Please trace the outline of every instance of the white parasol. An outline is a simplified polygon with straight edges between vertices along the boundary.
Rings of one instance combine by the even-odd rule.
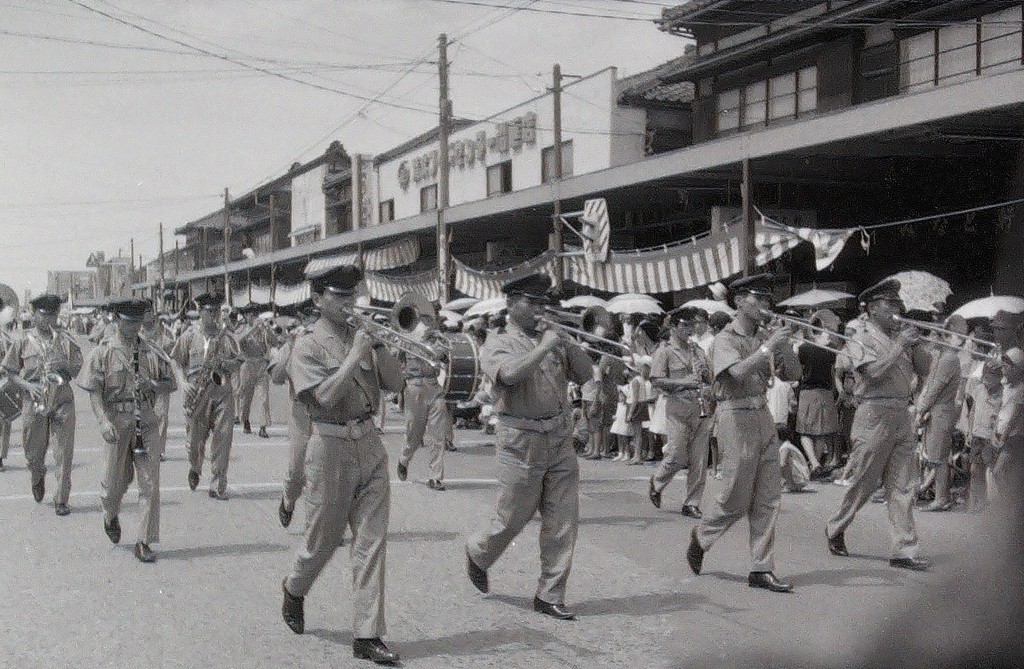
[[[1005,311],[1009,313],[1024,313],[1024,299],[1013,296],[991,296],[985,298],[977,299],[963,305],[952,313],[965,319],[982,318],[992,318],[1000,311]]]
[[[735,309],[729,307],[726,303],[715,300],[705,299],[693,299],[681,305],[680,309],[688,307],[696,308],[704,310],[710,315],[716,313],[724,313],[730,316],[735,315]]]
[[[607,308],[609,312],[621,314],[660,314],[665,312],[657,301],[649,295],[641,294],[629,293],[616,296],[609,300]]]
[[[480,301],[465,311],[464,318],[486,315],[497,314],[507,309],[507,301],[505,297],[499,297]]]
[[[569,299],[561,301],[561,306],[566,309],[579,308],[584,309],[599,306],[604,308],[608,308],[608,302],[598,297],[591,295],[580,295]]]
[[[441,309],[456,312],[461,312],[477,304],[481,300],[471,297],[465,297],[452,300],[442,305]]]
[[[936,313],[940,312],[945,302],[952,293],[949,283],[927,272],[916,270],[911,270],[898,273],[888,278],[898,280],[901,285],[899,295],[908,311],[924,311]]]
[[[438,311],[437,315],[447,326],[452,327],[458,324],[462,320],[463,316],[455,311],[444,309]]]
[[[855,295],[841,291],[814,288],[803,293],[798,294],[779,302],[779,306],[788,307],[821,307],[828,304],[856,299]]]

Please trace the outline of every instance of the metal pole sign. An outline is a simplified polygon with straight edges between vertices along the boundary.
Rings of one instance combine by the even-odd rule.
[[[583,210],[554,215],[561,223],[578,237],[582,244],[582,251],[558,253],[559,257],[584,256],[592,263],[602,263],[607,262],[609,254],[610,223],[607,204],[605,198],[596,198],[585,201]],[[573,227],[570,218],[577,219],[579,228]]]

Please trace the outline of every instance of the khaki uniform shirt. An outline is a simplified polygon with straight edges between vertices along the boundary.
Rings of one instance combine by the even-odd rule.
[[[203,371],[204,363],[208,361],[212,362],[216,360],[223,363],[237,361],[241,355],[237,345],[230,332],[226,331],[207,337],[200,323],[191,328],[183,333],[175,343],[170,354],[183,368],[187,379],[191,382],[197,380]],[[229,376],[230,370],[221,371],[226,380]]]
[[[908,350],[901,353],[894,364],[882,376],[871,376],[867,368],[870,364],[887,357],[892,353],[896,345],[896,340],[889,336],[871,321],[867,321],[862,332],[855,333],[854,338],[860,344],[859,348],[863,353],[863,357],[856,358],[854,393],[858,400],[880,399],[904,401],[909,405],[915,380],[915,367],[912,353]]]
[[[147,344],[139,342],[139,370],[136,376],[133,349],[125,344],[119,335],[104,340],[91,351],[87,359],[78,384],[86,391],[100,393],[104,404],[133,402],[137,388],[140,394],[141,408],[144,414],[151,413],[158,383],[161,392],[171,392],[174,388],[173,375],[167,364],[160,360]]]
[[[713,380],[710,361],[701,348],[695,343],[687,345],[681,348],[669,342],[665,342],[655,351],[651,364],[650,379],[655,380],[659,379],[682,380],[690,380],[696,383],[711,384]],[[699,390],[678,390],[673,392],[663,391],[670,399],[693,402],[699,397]]]
[[[767,334],[763,328],[758,328],[750,333],[741,331],[739,322],[735,319],[716,336],[712,345],[711,359],[714,376],[718,383],[718,400],[734,400],[754,397],[765,398],[772,375],[771,364],[766,356],[764,362],[743,378],[738,379],[725,372],[737,363],[749,357],[762,346],[767,339]],[[788,381],[800,379],[801,367],[795,354],[790,347],[786,347],[778,356],[778,365],[774,371],[781,378]]]
[[[367,417],[377,411],[380,403],[380,387],[396,392],[401,388],[401,369],[397,359],[382,350],[371,350],[359,361],[346,390],[335,404],[328,406],[321,405],[314,396],[318,386],[339,369],[351,350],[355,331],[349,328],[341,329],[321,317],[308,335],[296,339],[289,363],[288,373],[294,387],[296,398],[307,406],[312,421],[338,424]]]
[[[67,333],[54,329],[52,339],[46,339],[34,328],[13,340],[4,357],[2,364],[3,369],[12,374],[20,374],[25,381],[36,383],[42,381],[44,369],[48,363],[50,368],[63,376],[68,382],[79,373],[83,364],[83,356],[77,343]]]
[[[261,324],[257,323],[249,326],[236,336],[236,341],[244,358],[248,360],[254,360],[267,359],[272,346],[271,335],[267,328]]]
[[[481,366],[484,373],[492,380],[496,411],[500,414],[529,419],[547,419],[561,414],[572,415],[568,399],[568,383],[570,379],[579,384],[583,384],[593,376],[590,359],[576,346],[559,346],[547,354],[534,371],[522,382],[513,386],[504,384],[499,380],[502,367],[511,360],[522,356],[535,349],[540,339],[531,337],[515,324],[509,324],[504,333],[491,333],[481,350]]]

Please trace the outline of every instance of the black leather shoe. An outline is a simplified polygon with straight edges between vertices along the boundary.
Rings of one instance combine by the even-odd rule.
[[[697,506],[691,505],[684,505],[681,510],[681,514],[684,516],[695,519],[699,519],[703,518],[701,510]]]
[[[407,466],[401,463],[398,463],[397,468],[397,476],[400,481],[406,481],[408,474]]]
[[[138,541],[134,546],[133,553],[137,560],[143,563],[153,563],[156,559],[155,555],[148,545]]]
[[[843,557],[848,557],[849,553],[845,544],[845,537],[843,532],[838,533],[835,537],[830,537],[826,528],[826,538],[829,552],[833,555]]]
[[[55,511],[56,515],[61,517],[69,515],[71,511],[68,505],[63,503],[59,503],[55,505]]]
[[[535,596],[533,603],[533,607],[535,611],[560,620],[576,620],[576,615],[572,612],[566,609],[564,605],[548,603]]]
[[[927,571],[931,569],[931,564],[928,560],[916,558],[894,558],[889,561],[890,566],[898,568],[907,569],[917,571]]]
[[[433,490],[440,491],[447,490],[444,484],[441,480],[429,479],[427,485],[427,487]]]
[[[378,664],[389,665],[393,665],[398,663],[400,659],[399,654],[388,649],[388,648],[380,638],[358,638],[353,640],[353,657],[359,659],[365,659],[370,660]]]
[[[265,439],[269,438],[269,435],[266,426],[261,426],[258,432],[258,436]]]
[[[648,496],[652,504],[657,508],[661,509],[661,493],[656,488],[653,475],[649,480]]]
[[[109,523],[105,519],[103,524],[105,533],[113,544],[118,544],[121,538],[121,528],[118,517],[115,516]]]
[[[304,598],[292,595],[288,592],[283,579],[282,584],[283,598],[282,613],[283,618],[287,626],[296,634],[304,634]]]
[[[695,526],[691,533],[691,540],[686,555],[687,561],[694,574],[699,575],[701,571],[705,551],[701,546],[697,538]]]
[[[252,434],[251,426],[249,421],[247,420],[243,422],[243,433],[246,434]]]
[[[466,556],[467,562],[467,573],[471,582],[478,591],[486,594],[489,590],[489,584],[487,571],[478,566],[471,558],[467,552]]]
[[[294,509],[289,510],[286,506],[284,498],[282,497],[279,505],[278,512],[279,520],[282,526],[286,528],[288,527],[292,519]]]
[[[45,495],[45,479],[41,477],[38,481],[32,484],[32,492],[35,502],[41,503]]]
[[[778,593],[787,593],[792,591],[793,587],[791,584],[778,580],[772,572],[750,572],[748,576],[748,585],[751,587],[764,589]]]
[[[189,470],[187,479],[190,490],[195,491],[200,481],[199,473],[193,470]]]

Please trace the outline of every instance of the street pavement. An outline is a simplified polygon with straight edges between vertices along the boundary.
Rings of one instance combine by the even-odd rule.
[[[936,562],[933,573],[910,573],[887,566],[888,532],[884,505],[868,504],[846,536],[853,558],[829,557],[824,546],[824,521],[838,505],[843,487],[816,485],[808,493],[785,495],[776,544],[777,574],[794,582],[796,593],[784,596],[748,588],[747,522],[741,521],[707,554],[704,576],[694,577],[684,557],[692,522],[679,514],[686,479],[680,477],[666,490],[661,511],[645,498],[652,467],[581,460],[581,524],[566,604],[580,615],[576,622],[559,622],[531,611],[538,569],[538,522],[533,521],[490,571],[492,594],[481,597],[465,577],[464,537],[490,518],[496,494],[494,447],[481,431],[458,431],[458,452],[446,454],[447,492],[426,488],[426,452],[411,463],[409,481],[399,483],[393,471],[403,438],[401,419],[391,408],[384,435],[392,467],[392,499],[387,570],[387,641],[409,667],[491,667],[850,666],[875,627],[900,618],[935,582],[958,575],[979,519],[961,512],[916,515],[924,554]],[[105,448],[83,392],[77,391],[78,423],[70,517],[57,518],[52,507],[53,469],[48,473],[45,503],[33,503],[16,423],[7,469],[0,474],[0,667],[280,667],[371,666],[351,657],[351,575],[347,548],[338,551],[306,600],[306,635],[296,636],[281,622],[281,580],[288,572],[305,523],[301,501],[290,529],[279,526],[276,511],[288,454],[284,425],[275,423],[267,440],[235,430],[229,477],[229,502],[208,498],[208,462],[198,491],[189,492],[180,398],[172,397],[171,435],[161,473],[162,524],[155,565],[141,565],[130,554],[139,516],[134,483],[122,511],[123,542],[113,547],[103,532],[98,492]],[[274,418],[285,417],[285,391],[277,386],[272,390]],[[706,499],[720,491],[721,482],[710,479]]]

